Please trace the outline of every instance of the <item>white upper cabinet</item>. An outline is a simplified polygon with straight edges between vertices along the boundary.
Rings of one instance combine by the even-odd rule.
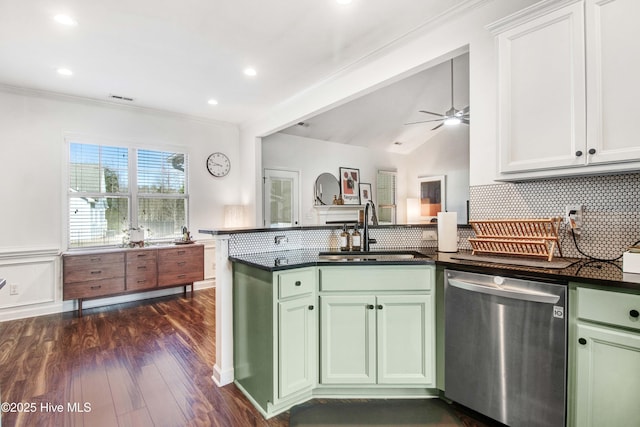
[[[585,134],[584,18],[582,5],[577,3],[543,15],[501,33],[498,37],[499,61],[499,98],[498,110],[501,172],[523,171],[583,165],[585,156],[576,156],[576,152],[583,149]]]
[[[588,152],[595,151],[589,158],[590,163],[637,161],[640,157],[640,140],[635,116],[639,110],[638,103],[640,99],[640,40],[638,36],[638,27],[640,23],[640,2],[636,0],[586,0],[587,79],[587,130]]]
[[[640,91],[637,76],[640,70],[639,42],[632,32],[640,18],[640,3],[635,0],[575,0],[553,1],[545,0],[490,27],[498,37],[498,133],[500,180],[622,171],[637,168],[640,157],[640,140],[633,137],[630,118]]]

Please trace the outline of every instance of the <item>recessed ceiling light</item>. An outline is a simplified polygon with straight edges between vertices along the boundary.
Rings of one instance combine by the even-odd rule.
[[[218,101],[214,99],[210,99],[207,101],[209,105],[218,105]]]
[[[70,69],[64,68],[58,68],[57,70],[58,74],[65,76],[69,76],[73,75],[73,73]]]
[[[245,68],[243,72],[244,72],[244,74],[248,76],[252,76],[252,77],[257,75],[257,71],[253,68],[249,67],[250,68]]]
[[[67,15],[61,14],[57,14],[59,15],[54,16],[54,20],[61,24],[69,26],[75,26],[78,24],[76,20]]]
[[[336,0],[336,3],[343,5],[349,4],[353,1],[351,0]]]

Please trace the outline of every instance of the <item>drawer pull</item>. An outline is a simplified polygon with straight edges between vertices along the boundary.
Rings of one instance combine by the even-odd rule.
[[[180,261],[182,262],[178,262],[177,265],[182,266],[186,264],[186,261]]]
[[[96,285],[89,287],[93,290],[96,290],[101,288],[103,286],[101,285]]]
[[[92,262],[99,261],[101,260],[101,257],[93,257],[90,259]]]
[[[295,284],[295,286],[301,286],[301,281],[296,281]]]
[[[181,250],[176,253],[179,255],[184,255],[186,252],[187,251]]]
[[[640,312],[638,310],[632,309],[629,313],[629,314],[632,318],[636,318],[636,319],[640,317]]]
[[[178,278],[182,278],[186,277],[186,274],[181,274],[176,277]]]
[[[148,268],[145,266],[138,266],[137,269],[140,270],[145,270]]]
[[[93,275],[97,274],[101,274],[103,272],[100,270],[94,270],[96,271],[92,271],[89,273]]]
[[[579,341],[578,339],[579,344],[584,345],[586,345],[587,341],[585,338],[579,338]]]
[[[137,283],[140,284],[146,283],[146,280],[138,280]]]
[[[145,257],[148,255],[146,254],[137,254],[137,257]]]

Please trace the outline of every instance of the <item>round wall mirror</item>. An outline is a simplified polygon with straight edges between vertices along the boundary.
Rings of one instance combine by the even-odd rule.
[[[336,177],[330,173],[322,173],[317,178],[315,182],[315,205],[328,205],[332,204],[334,196],[338,196],[340,193],[339,183]]]

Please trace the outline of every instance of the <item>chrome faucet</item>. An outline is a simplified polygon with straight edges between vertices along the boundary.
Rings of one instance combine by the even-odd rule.
[[[371,219],[373,225],[378,225],[378,221],[377,217],[374,203],[372,201],[368,201],[365,205],[364,215],[363,236],[363,251],[370,251],[370,243],[377,243],[375,239],[371,239],[369,235],[369,229],[368,225],[369,219],[369,209],[371,206]]]

